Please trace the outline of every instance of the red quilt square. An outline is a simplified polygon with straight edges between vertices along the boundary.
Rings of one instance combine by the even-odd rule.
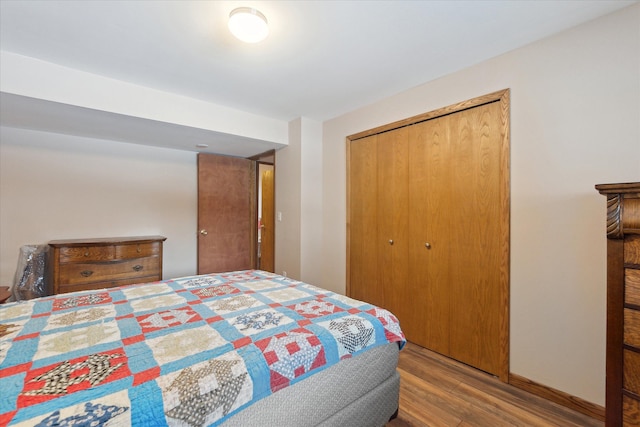
[[[136,319],[142,329],[142,334],[147,334],[151,332],[177,326],[202,320],[201,316],[189,306],[185,306],[176,309],[172,309],[154,313],[138,316]]]
[[[318,337],[310,331],[304,328],[299,328],[260,340],[255,343],[262,353],[270,369],[270,381],[272,392],[288,386],[291,381],[310,371],[326,364],[325,352]]]
[[[343,309],[327,301],[320,299],[309,301],[304,301],[304,302],[288,306],[288,308],[292,309],[301,315],[307,318],[316,318],[328,315],[339,312],[344,311]]]
[[[26,373],[23,389],[17,400],[18,409],[47,401],[82,390],[91,388],[127,377],[131,374],[127,364],[127,358],[124,349],[120,348],[104,352],[80,357],[32,370]]]

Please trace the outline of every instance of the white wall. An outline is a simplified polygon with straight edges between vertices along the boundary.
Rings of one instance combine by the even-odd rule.
[[[605,199],[593,189],[597,183],[639,181],[640,175],[640,4],[412,89],[324,123],[323,180],[323,250],[324,276],[321,286],[339,292],[345,292],[346,258],[346,183],[345,136],[505,88],[511,88],[511,372],[597,404],[604,405],[605,363],[606,242],[605,235]]]
[[[323,272],[322,255],[322,175],[323,171],[322,164],[322,123],[306,118],[302,118],[302,127],[301,166],[300,175],[301,187],[301,280],[318,286],[322,281]]]
[[[164,279],[196,273],[197,182],[196,153],[4,127],[0,127],[0,284],[13,284],[20,246],[30,244],[43,244],[54,239],[157,235],[165,236],[163,264]]]
[[[288,146],[276,152],[276,239],[275,272],[293,278],[317,285],[321,282],[323,265],[321,261],[322,237],[322,123],[303,117],[289,122],[289,142]],[[282,220],[278,221],[278,213],[282,214]]]
[[[275,171],[275,209],[276,213],[275,228],[275,272],[279,274],[285,274],[296,279],[300,279],[300,254],[301,186],[302,118],[289,122],[289,129],[288,146],[276,152]]]
[[[175,124],[278,143],[286,145],[287,135],[286,122],[244,112],[223,106],[114,79],[66,67],[40,60],[0,50],[0,61],[2,65],[0,76],[0,87],[3,92],[101,111]]]

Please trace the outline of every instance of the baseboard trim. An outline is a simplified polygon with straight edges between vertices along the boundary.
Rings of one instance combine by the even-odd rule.
[[[513,386],[543,398],[599,420],[605,421],[605,407],[592,403],[566,393],[538,383],[516,374],[509,373],[509,383]]]

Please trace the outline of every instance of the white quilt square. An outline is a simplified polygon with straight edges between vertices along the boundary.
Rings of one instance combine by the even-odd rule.
[[[47,324],[42,330],[51,330],[95,321],[113,318],[116,316],[116,311],[114,307],[110,305],[106,305],[104,306],[100,306],[57,314],[51,314],[47,320]]]
[[[119,329],[116,320],[112,321],[96,324],[85,327],[75,328],[71,330],[48,334],[41,335],[38,346],[38,350],[34,356],[35,360],[83,349],[105,343],[120,341],[121,337]]]
[[[302,298],[309,297],[309,293],[290,287],[279,290],[261,293],[265,296],[275,302],[285,302],[295,300]]]
[[[8,304],[4,305],[0,311],[0,322],[4,323],[14,319],[31,315],[33,310],[34,303],[30,301],[13,304]]]
[[[248,295],[239,295],[231,297],[217,300],[205,301],[203,304],[210,308],[213,311],[218,314],[225,314],[254,307],[257,307],[265,304]]]
[[[258,291],[267,289],[271,289],[284,286],[282,285],[284,284],[269,280],[261,280],[259,281],[253,281],[251,282],[239,283],[243,286],[253,290]]]
[[[164,283],[159,283],[155,284],[151,284],[135,286],[122,289],[123,294],[127,297],[128,300],[132,300],[138,298],[149,296],[158,295],[170,292],[173,292],[173,289],[168,285]]]
[[[243,359],[235,352],[230,352],[221,356],[186,368],[182,370],[159,377],[156,381],[161,389],[166,416],[169,425],[210,425],[224,416],[250,401],[253,396],[253,382],[247,370]]]
[[[160,295],[136,299],[129,302],[134,312],[138,313],[151,310],[160,311],[165,308],[173,307],[173,306],[186,304],[186,299],[176,294],[170,294]]]
[[[147,345],[150,347],[154,357],[160,366],[192,355],[201,352],[213,349],[226,344],[227,342],[218,332],[207,325],[196,327],[197,328],[185,329],[159,337],[146,340]]]

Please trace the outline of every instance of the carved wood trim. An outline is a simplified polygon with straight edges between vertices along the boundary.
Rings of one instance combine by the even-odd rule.
[[[620,194],[607,194],[607,215],[606,226],[607,238],[612,239],[619,239],[623,238],[622,223],[622,200],[623,196]]]

